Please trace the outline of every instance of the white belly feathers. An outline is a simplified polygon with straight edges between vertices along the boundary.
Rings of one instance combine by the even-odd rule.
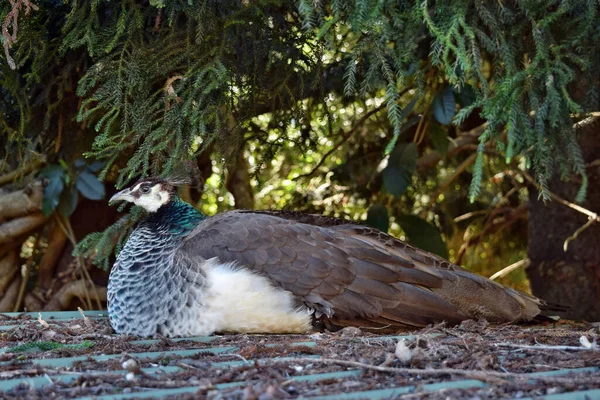
[[[311,312],[307,309],[298,308],[291,293],[282,288],[274,287],[268,279],[245,269],[237,267],[232,263],[221,263],[214,257],[204,262],[202,266],[206,273],[206,286],[201,296],[201,304],[198,309],[198,320],[189,322],[198,325],[196,329],[191,328],[199,335],[222,331],[231,332],[262,333],[304,333],[311,330]]]

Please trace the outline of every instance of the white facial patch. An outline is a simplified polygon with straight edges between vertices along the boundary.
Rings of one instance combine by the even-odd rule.
[[[157,211],[160,207],[168,202],[170,198],[170,194],[168,192],[161,190],[161,185],[157,184],[152,187],[149,193],[143,193],[139,190],[141,185],[141,184],[133,188],[132,192],[140,192],[140,197],[132,199],[134,204],[142,207],[149,212],[153,212]]]

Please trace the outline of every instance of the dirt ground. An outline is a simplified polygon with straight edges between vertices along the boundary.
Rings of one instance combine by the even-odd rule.
[[[450,328],[440,325],[402,334],[415,336],[406,340],[368,333],[352,328],[333,333],[325,332],[308,335],[218,335],[212,340],[172,340],[164,338],[148,341],[113,335],[106,319],[80,318],[76,319],[39,321],[28,316],[13,318],[0,314],[0,325],[13,327],[0,331],[0,385],[19,379],[24,381],[0,392],[2,399],[44,399],[136,393],[140,399],[150,390],[194,387],[189,393],[170,396],[179,399],[280,399],[332,395],[342,398],[348,393],[409,386],[413,388],[395,398],[443,399],[450,398],[488,399],[534,397],[600,388],[600,368],[567,374],[530,376],[525,374],[583,367],[600,367],[599,326],[568,321],[538,325],[490,325],[483,321],[465,321],[459,326]],[[428,384],[472,379],[486,383],[475,387],[453,388]],[[65,358],[85,356],[66,365],[56,365],[53,360],[40,364],[32,360]],[[346,372],[317,380],[301,378],[306,375]],[[27,380],[35,377],[47,377],[45,384],[32,386]],[[163,353],[190,349],[207,350],[181,354]],[[66,375],[72,378],[64,381],[55,377]],[[146,352],[159,352],[152,355],[135,355]],[[117,355],[103,360],[102,355]]]

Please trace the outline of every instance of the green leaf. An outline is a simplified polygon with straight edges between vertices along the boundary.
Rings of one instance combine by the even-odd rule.
[[[64,217],[68,217],[72,215],[77,206],[78,196],[78,191],[72,186],[68,186],[62,191],[57,209],[60,215]]]
[[[85,168],[87,164],[86,163],[83,159],[76,159],[73,164],[76,170],[81,170]]]
[[[61,177],[61,178],[65,175],[65,171],[64,170],[60,165],[56,164],[52,164],[45,167],[40,171],[39,175],[42,177],[50,179],[54,179],[56,177]]]
[[[446,154],[448,149],[449,143],[446,130],[443,126],[435,122],[433,122],[429,125],[428,134],[433,146],[438,152],[442,154]]]
[[[390,155],[387,167],[382,172],[383,182],[386,189],[389,193],[395,196],[403,194],[407,189],[411,182],[412,175],[416,168],[416,162],[418,155],[415,143],[401,143],[394,149]]]
[[[373,204],[368,210],[366,224],[387,233],[389,228],[389,216],[388,211],[385,205],[379,204]]]
[[[457,98],[459,105],[463,108],[468,107],[474,103],[477,97],[477,96],[472,86],[468,84],[462,87],[461,86],[459,93],[457,93]]]
[[[59,203],[60,196],[64,188],[64,183],[61,175],[55,174],[50,178],[48,183],[45,187],[42,202],[42,211],[45,217],[50,215],[55,209]]]
[[[60,159],[59,162],[60,165],[62,166],[63,170],[67,171],[69,168],[65,160],[64,159]]]
[[[408,238],[409,243],[414,246],[438,255],[447,259],[447,249],[439,231],[435,226],[420,218],[412,215],[402,215],[395,218],[397,223],[398,222]]]
[[[91,173],[87,171],[83,171],[78,177],[76,182],[76,186],[83,196],[89,199],[94,200],[99,200],[105,197],[105,189],[103,183],[99,181],[97,177]]]
[[[456,103],[454,96],[454,92],[452,86],[447,86],[439,92],[434,99],[432,106],[433,106],[434,117],[435,117],[437,121],[444,125],[448,125],[450,124],[455,113]]]
[[[95,173],[97,172],[104,167],[105,163],[100,161],[96,161],[91,164],[88,165],[86,169],[90,172]]]

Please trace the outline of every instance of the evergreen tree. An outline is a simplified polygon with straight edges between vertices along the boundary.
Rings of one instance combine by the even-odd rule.
[[[0,6],[4,58],[0,63],[0,144],[6,151],[3,164],[9,171],[23,164],[39,166],[39,155],[54,165],[61,159],[71,166],[82,154],[91,161],[76,172],[77,178],[97,173],[121,187],[138,176],[170,173],[182,159],[196,159],[208,154],[230,171],[247,169],[240,155],[254,145],[252,175],[260,184],[266,180],[263,172],[281,153],[292,158],[313,150],[323,152],[322,163],[307,166],[307,178],[328,169],[323,163],[336,150],[358,159],[369,154],[371,176],[361,188],[352,185],[351,191],[369,202],[373,195],[372,181],[382,180],[385,193],[400,196],[419,187],[411,177],[427,156],[435,162],[434,152],[446,154],[449,141],[475,140],[477,156],[457,160],[454,166],[468,172],[471,203],[487,196],[485,166],[503,167],[485,155],[500,152],[506,165],[521,164],[532,171],[542,198],[549,199],[549,183],[554,173],[577,182],[578,192],[570,199],[581,203],[586,197],[589,176],[574,126],[596,116],[600,106],[599,7],[597,1],[486,1],[322,0],[201,0],[99,1],[17,0]],[[104,249],[112,235],[94,235],[85,245],[92,250]],[[346,130],[344,120],[378,130],[363,132],[364,140],[351,138],[359,129]],[[333,103],[339,109],[352,105],[356,111],[351,121],[330,110]],[[340,162],[335,172],[340,180],[352,165]],[[336,132],[343,132],[339,144],[321,144],[324,138],[336,142]],[[57,190],[50,211],[64,202]],[[476,127],[471,138],[456,134]],[[243,191],[243,186],[230,182],[228,189]],[[378,113],[385,108],[387,123]],[[108,232],[121,232],[120,224]],[[382,160],[388,167],[376,169]]]

